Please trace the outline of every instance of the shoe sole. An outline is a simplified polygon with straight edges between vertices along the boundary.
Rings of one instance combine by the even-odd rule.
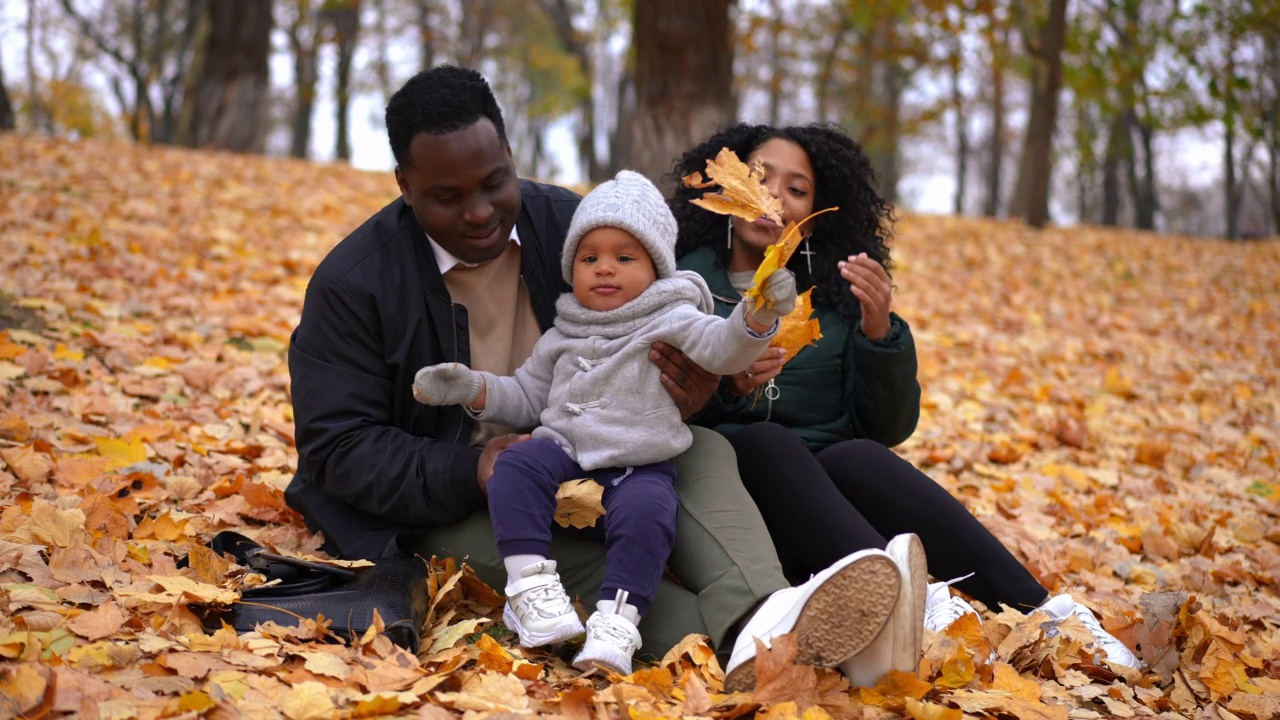
[[[797,664],[830,668],[838,665],[864,649],[880,632],[893,613],[900,589],[900,572],[896,563],[888,556],[877,554],[858,559],[836,572],[814,591],[801,610],[793,631],[797,634]],[[725,689],[729,692],[750,692],[755,686],[755,658],[750,658],[725,677]]]
[[[893,667],[898,670],[913,673],[917,672],[922,650],[925,608],[927,599],[928,571],[925,550],[919,538],[914,534],[906,534],[904,542],[892,543],[885,549],[898,565],[903,576],[899,601],[896,607],[892,626],[894,630]]]
[[[516,632],[519,638],[520,647],[532,648],[564,642],[585,632],[585,628],[576,615],[572,616],[572,622],[568,622],[556,628],[550,633],[540,634],[531,631],[524,627],[511,609],[509,604],[504,604],[503,619],[508,628]]]

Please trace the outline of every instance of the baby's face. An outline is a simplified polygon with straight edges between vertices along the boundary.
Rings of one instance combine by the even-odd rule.
[[[573,261],[572,282],[574,298],[586,308],[598,311],[606,311],[618,308],[642,294],[656,279],[655,267],[645,248],[634,236],[622,229],[611,227],[599,227],[588,232],[580,241]]]

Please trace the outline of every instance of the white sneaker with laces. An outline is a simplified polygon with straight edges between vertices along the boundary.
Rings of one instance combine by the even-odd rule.
[[[730,692],[747,692],[754,688],[755,638],[770,647],[773,638],[792,632],[797,632],[797,663],[828,667],[838,666],[865,648],[878,634],[893,613],[899,593],[902,575],[892,557],[880,550],[863,550],[845,557],[800,586],[782,589],[769,596],[746,623],[735,642],[725,673],[725,689]]]
[[[625,602],[627,595],[626,591],[619,591],[615,601],[598,601],[597,610],[586,621],[586,639],[582,648],[572,663],[575,668],[586,671],[595,668],[603,668],[621,675],[631,675],[633,656],[640,646],[642,639],[637,627],[640,617],[635,607]]]
[[[568,595],[556,574],[556,563],[552,560],[545,560],[526,567],[519,571],[520,578],[505,588],[507,599],[503,612],[503,618],[506,625],[517,633],[521,647],[532,648],[562,642],[583,633],[584,629]]]
[[[1078,616],[1095,637],[1095,646],[1109,662],[1138,670],[1142,667],[1142,663],[1130,649],[1103,628],[1097,618],[1090,609],[1074,600],[1070,595],[1064,594],[1053,597],[1038,608],[1044,612],[1052,619],[1045,624],[1046,634],[1051,637],[1057,634],[1057,623],[1073,615]]]
[[[870,687],[886,672],[891,669],[912,673],[917,671],[922,648],[927,579],[927,561],[922,543],[914,533],[897,535],[886,545],[885,552],[895,561],[901,576],[900,590],[891,619],[867,647],[839,665],[840,670],[855,687]]]
[[[933,583],[928,586],[924,617],[924,628],[932,631],[941,633],[954,622],[965,615],[972,614],[978,617],[981,625],[981,617],[973,606],[963,599],[950,593],[950,585],[971,576],[967,575],[950,581]]]

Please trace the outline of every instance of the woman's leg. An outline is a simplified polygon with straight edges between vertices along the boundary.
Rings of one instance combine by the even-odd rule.
[[[730,437],[738,458],[739,473],[745,486],[759,509],[781,557],[794,558],[801,573],[801,580],[855,551],[867,549],[883,549],[888,541],[833,484],[826,470],[793,432],[776,423],[762,422],[748,425]]]
[[[909,532],[918,535],[925,547],[930,573],[943,580],[974,573],[972,577],[956,584],[958,588],[992,608],[1004,603],[1024,611],[1040,605],[1049,593],[1004,546],[956,498],[911,464],[880,444],[869,440],[851,440],[836,444],[818,453],[816,457],[838,490],[882,536],[887,537]]]

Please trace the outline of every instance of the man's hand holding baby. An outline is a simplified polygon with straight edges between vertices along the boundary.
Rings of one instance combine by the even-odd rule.
[[[485,406],[486,388],[482,374],[472,370],[459,363],[444,363],[421,368],[416,374],[413,386],[414,399],[423,404],[436,406],[453,405],[466,405],[475,411],[483,411]]]
[[[796,284],[794,274],[785,268],[780,268],[767,277],[761,287],[761,294],[765,301],[763,308],[747,310],[746,320],[749,327],[758,334],[769,332],[780,318],[789,314],[794,310],[796,303]]]

